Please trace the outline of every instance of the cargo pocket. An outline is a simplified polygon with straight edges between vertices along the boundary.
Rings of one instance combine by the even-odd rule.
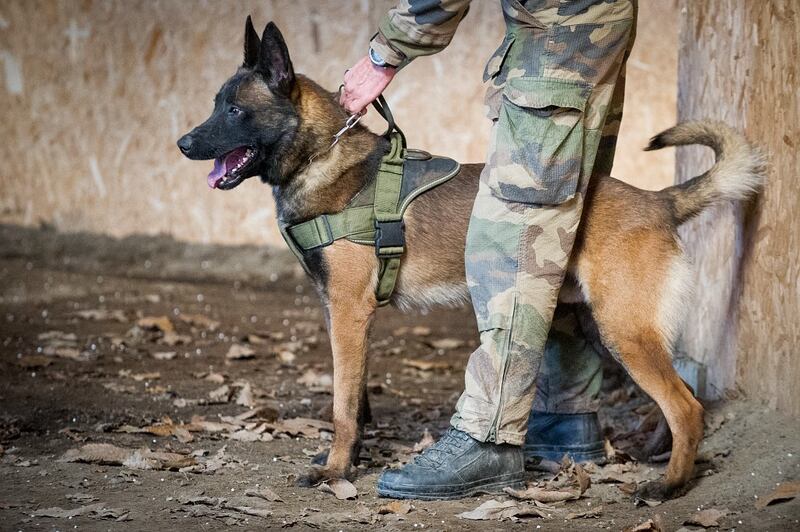
[[[485,67],[483,78],[484,82],[488,81],[496,76],[500,71],[510,48],[513,43],[515,38],[514,34],[509,33],[505,37],[500,45],[490,58]]]
[[[486,107],[486,113],[488,118],[493,121],[497,119],[499,110],[504,82],[506,76],[500,74],[507,57],[510,49],[515,39],[515,35],[508,33],[500,45],[490,58],[486,65],[483,75],[483,83],[490,82],[487,88],[484,103]]]
[[[521,77],[509,79],[503,89],[499,115],[489,156],[490,167],[486,177],[488,186],[496,197],[514,202],[551,205],[563,203],[574,196],[579,182],[584,148],[584,114],[591,87],[581,82],[548,78],[531,78]]]

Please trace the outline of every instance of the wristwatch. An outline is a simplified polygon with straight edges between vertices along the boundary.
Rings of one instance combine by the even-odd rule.
[[[394,66],[387,63],[380,54],[370,47],[369,50],[369,58],[373,64],[379,67],[389,67]]]

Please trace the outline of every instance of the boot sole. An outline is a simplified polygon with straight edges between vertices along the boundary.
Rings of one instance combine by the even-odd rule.
[[[566,450],[562,447],[542,445],[528,445],[524,447],[524,455],[526,460],[539,459],[557,462],[560,462],[565,454],[571,457],[573,461],[580,463],[585,462],[589,462],[600,463],[606,460],[605,450],[602,445],[598,446],[594,445],[582,449],[578,448]]]
[[[396,499],[410,499],[427,501],[460,499],[485,494],[498,494],[503,493],[503,489],[507,487],[515,489],[520,489],[524,488],[524,476],[520,475],[509,478],[500,477],[489,482],[483,481],[470,484],[458,489],[449,488],[446,492],[432,491],[421,493],[412,488],[402,489],[395,489],[381,484],[380,479],[377,484],[377,493],[380,497],[384,497]]]

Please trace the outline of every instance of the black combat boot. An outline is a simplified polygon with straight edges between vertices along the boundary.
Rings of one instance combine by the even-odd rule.
[[[521,447],[509,445],[479,442],[464,432],[451,427],[438,441],[401,469],[384,471],[378,480],[377,491],[380,496],[403,499],[437,500],[442,499],[456,499],[483,493],[499,493],[505,487],[521,488],[523,484],[524,460]]]
[[[559,462],[565,454],[570,456],[575,462],[601,462],[605,459],[604,442],[600,429],[597,413],[565,414],[551,414],[543,412],[532,412],[529,421],[524,450],[526,460],[537,459]]]

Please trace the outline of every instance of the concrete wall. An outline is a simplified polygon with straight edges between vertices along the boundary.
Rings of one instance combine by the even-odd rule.
[[[274,225],[270,191],[254,179],[230,193],[209,190],[204,183],[211,164],[184,161],[173,144],[179,135],[207,117],[215,91],[240,63],[244,18],[251,12],[259,28],[273,19],[284,32],[297,69],[331,88],[337,88],[344,70],[363,54],[379,18],[393,2],[358,0],[317,1],[313,0],[204,1],[192,0],[4,0],[0,5],[0,139],[1,168],[0,221],[30,225],[48,223],[63,231],[85,230],[113,235],[166,233],[180,239],[203,242],[283,245]],[[477,1],[450,48],[440,55],[411,64],[387,92],[396,115],[413,145],[471,162],[483,159],[488,131],[481,107],[483,63],[502,37],[502,20],[497,1]],[[615,174],[643,187],[658,188],[672,183],[673,154],[643,154],[639,149],[650,135],[675,121],[677,38],[677,0],[641,0],[639,38],[629,65],[629,97]]]
[[[689,355],[707,364],[713,395],[721,396],[738,390],[779,410],[800,416],[800,358],[797,351],[800,344],[800,231],[800,157],[797,150],[800,139],[800,33],[800,8],[796,0],[773,0],[750,3],[739,0],[682,1],[679,80],[679,112],[681,119],[708,117],[722,120],[743,131],[768,154],[770,167],[765,190],[756,205],[727,207],[706,213],[683,230],[684,240],[697,265],[695,300],[687,307],[688,321],[682,344]],[[679,151],[678,168],[680,181],[695,175],[711,165],[712,153],[689,148]]]

